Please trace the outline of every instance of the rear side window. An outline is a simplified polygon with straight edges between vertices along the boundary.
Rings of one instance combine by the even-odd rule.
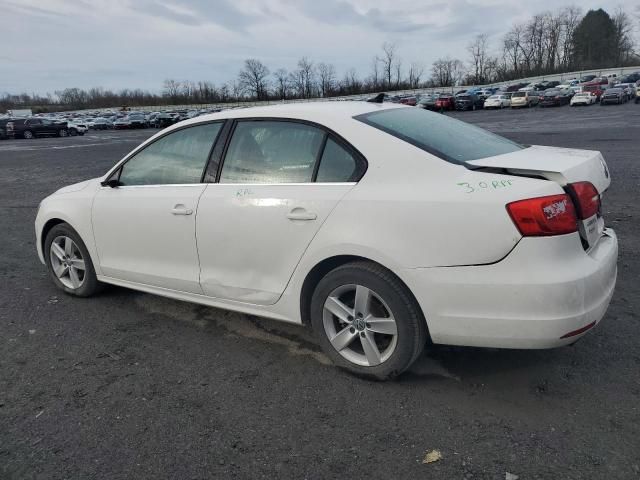
[[[119,179],[121,185],[146,185],[189,184],[200,183],[204,168],[213,144],[221,128],[222,123],[211,123],[186,128],[170,133],[154,142],[136,154],[126,162],[122,168]]]
[[[312,181],[314,168],[325,134],[321,129],[301,123],[282,121],[240,121],[236,126],[225,157],[220,177],[220,183],[266,184],[271,183],[306,183]]]
[[[357,173],[357,162],[353,155],[346,150],[332,139],[328,138],[319,167],[316,180],[318,182],[348,182],[353,181]]]
[[[514,152],[526,148],[521,145],[477,127],[447,116],[425,110],[426,109],[405,108],[395,108],[359,115],[354,118],[411,144],[446,161],[461,164],[468,161]]]

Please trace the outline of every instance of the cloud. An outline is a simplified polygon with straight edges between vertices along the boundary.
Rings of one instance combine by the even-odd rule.
[[[449,55],[466,61],[466,46],[477,33],[488,33],[494,53],[499,54],[501,37],[516,22],[523,21],[534,14],[575,4],[575,0],[539,0],[533,3],[510,0],[111,0],[100,2],[92,0],[1,0],[0,29],[6,38],[13,39],[0,55],[0,91],[45,93],[69,87],[141,88],[159,91],[165,78],[212,81],[218,85],[235,79],[245,58],[259,58],[273,71],[279,68],[294,69],[299,57],[335,64],[339,77],[353,67],[363,77],[369,74],[372,60],[384,42],[393,41],[405,67],[413,61],[427,68],[437,57]],[[619,4],[633,12],[638,0],[617,0],[605,9],[612,12]],[[581,0],[580,4],[585,11],[600,6],[600,0]]]
[[[129,5],[131,9],[143,14],[160,18],[172,22],[193,26],[208,24],[215,24],[230,30],[241,30],[258,21],[259,17],[255,15],[247,14],[235,7],[232,1],[222,0],[132,0]]]

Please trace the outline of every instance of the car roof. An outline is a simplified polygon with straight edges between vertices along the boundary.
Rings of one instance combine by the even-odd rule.
[[[214,120],[260,117],[290,118],[311,121],[323,124],[338,120],[343,120],[359,115],[382,110],[401,108],[414,108],[397,104],[387,103],[378,103],[359,101],[327,101],[323,102],[309,102],[293,103],[228,110],[199,116],[179,123],[180,126]]]

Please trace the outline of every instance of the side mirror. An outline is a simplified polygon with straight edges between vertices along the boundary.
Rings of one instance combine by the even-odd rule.
[[[101,186],[105,187],[116,188],[120,186],[121,185],[119,181],[120,180],[114,179],[113,178],[105,181],[103,181],[101,182]]]

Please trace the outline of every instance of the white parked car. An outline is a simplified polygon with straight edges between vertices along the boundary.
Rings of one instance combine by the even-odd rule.
[[[88,131],[88,127],[82,120],[72,119],[68,119],[67,123],[69,135],[73,136],[78,135],[83,135]]]
[[[72,295],[85,297],[96,293],[103,282],[181,300],[312,326],[324,351],[339,367],[376,378],[390,378],[406,370],[424,349],[426,343],[513,348],[552,348],[573,343],[602,319],[612,296],[617,274],[617,240],[614,231],[605,227],[599,200],[610,184],[609,172],[600,152],[522,145],[443,115],[406,106],[342,101],[230,110],[187,120],[159,132],[123,158],[101,177],[63,188],[41,201],[35,223],[38,254],[57,287]]]
[[[484,108],[487,109],[503,108],[511,106],[510,96],[503,94],[494,94],[487,98],[484,102]]]
[[[581,92],[577,93],[571,98],[570,102],[570,106],[581,105],[591,105],[597,103],[597,97],[594,93],[589,91],[584,91],[586,92]]]

